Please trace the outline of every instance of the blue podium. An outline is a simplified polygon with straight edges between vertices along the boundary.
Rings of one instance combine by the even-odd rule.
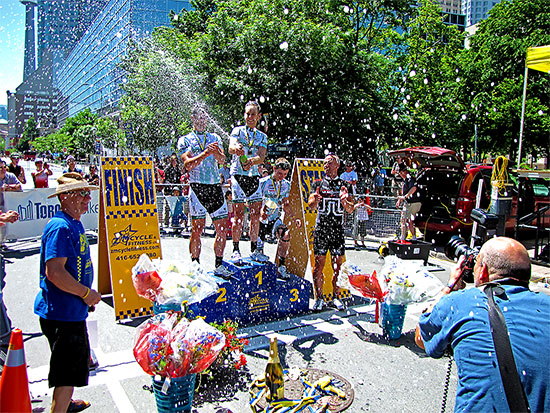
[[[311,283],[292,274],[289,280],[281,280],[277,278],[277,266],[272,262],[260,263],[245,257],[238,265],[230,261],[224,261],[223,265],[233,273],[230,280],[217,278],[219,288],[217,293],[193,305],[190,309],[197,315],[204,317],[206,322],[215,322],[220,323],[225,319],[235,320],[242,326],[270,320],[275,320],[302,313],[308,312]]]

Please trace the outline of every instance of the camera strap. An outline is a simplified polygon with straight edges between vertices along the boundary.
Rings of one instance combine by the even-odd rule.
[[[518,374],[505,320],[501,310],[494,300],[494,293],[498,296],[505,296],[504,290],[500,284],[496,283],[488,283],[483,291],[488,296],[488,312],[491,329],[497,360],[508,404],[511,412],[531,412],[526,395]]]

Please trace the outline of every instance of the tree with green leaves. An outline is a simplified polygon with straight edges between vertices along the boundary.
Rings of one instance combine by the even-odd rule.
[[[30,150],[30,143],[39,136],[39,132],[37,123],[34,117],[30,117],[27,121],[24,128],[22,135],[16,147],[19,152],[25,152]]]
[[[524,72],[527,48],[539,46],[550,45],[550,10],[547,0],[515,0],[502,2],[491,9],[488,19],[480,22],[478,31],[471,39],[471,48],[464,53],[462,65],[466,83],[460,98],[466,108],[469,121],[469,129],[473,131],[473,123],[477,125],[480,151],[501,155],[510,154],[514,161],[517,154],[520,125]],[[526,154],[549,157],[548,132],[550,128],[549,106],[550,80],[548,74],[530,70],[527,93],[523,147]],[[472,146],[473,135],[468,142]]]

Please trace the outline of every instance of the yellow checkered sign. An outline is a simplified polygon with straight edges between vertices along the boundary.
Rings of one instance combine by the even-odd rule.
[[[113,296],[116,319],[134,318],[150,314],[152,302],[137,295],[131,279],[131,270],[138,260],[141,254],[148,254],[151,259],[161,258],[160,238],[157,215],[153,163],[151,157],[103,157],[102,161],[101,180],[101,193],[102,197],[100,221],[105,221],[100,225],[99,250],[99,259],[100,279],[103,273],[108,272]],[[100,281],[100,292],[104,293],[106,288],[105,283]]]

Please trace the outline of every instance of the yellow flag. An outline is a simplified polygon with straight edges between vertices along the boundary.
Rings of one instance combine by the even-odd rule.
[[[533,69],[547,73],[550,73],[550,45],[546,46],[528,48],[527,53],[526,65],[529,69]]]

